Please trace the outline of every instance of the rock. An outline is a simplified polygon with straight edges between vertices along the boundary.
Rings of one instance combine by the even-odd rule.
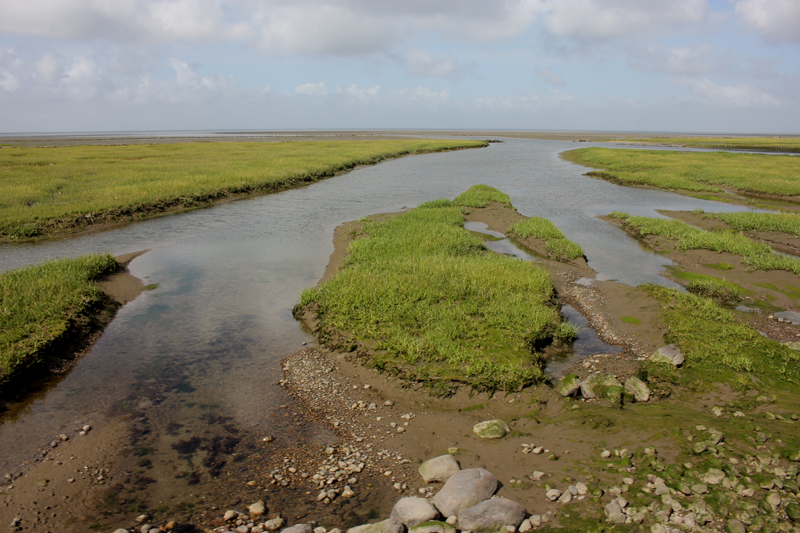
[[[575,486],[577,490],[578,495],[584,495],[588,494],[589,491],[587,486],[582,482],[578,482]]]
[[[533,526],[531,522],[530,518],[524,520],[521,524],[518,529],[519,533],[525,533],[533,529]]]
[[[428,521],[416,525],[409,528],[409,533],[455,533],[456,531],[455,526],[447,522],[437,521]]]
[[[149,520],[149,516],[145,514],[140,515],[135,518],[136,523],[143,523],[148,521]]]
[[[282,517],[278,517],[266,521],[264,524],[265,529],[269,531],[274,531],[279,529],[284,526],[284,521]]]
[[[691,486],[691,488],[692,492],[699,495],[706,494],[708,491],[708,487],[704,484],[695,484]]]
[[[580,388],[580,380],[578,375],[571,374],[564,377],[561,381],[558,390],[561,395],[566,397],[571,396],[577,392]]]
[[[458,516],[459,529],[463,531],[495,531],[507,525],[518,527],[525,518],[526,512],[521,505],[505,498],[492,498],[464,510]]]
[[[800,504],[796,503],[791,503],[786,506],[786,513],[789,519],[796,522],[800,520]]]
[[[738,520],[735,519],[728,521],[726,525],[726,529],[725,529],[727,533],[746,533],[746,528],[744,524]]]
[[[766,499],[767,503],[775,509],[781,502],[781,497],[779,493],[775,492],[771,492],[771,493],[767,495]]]
[[[531,524],[534,527],[532,528],[536,528],[540,527],[543,522],[542,516],[540,515],[531,515],[529,519]]]
[[[257,502],[252,504],[248,507],[248,511],[251,517],[260,517],[265,513],[266,509],[263,502]]]
[[[426,461],[419,467],[419,471],[424,481],[427,483],[434,481],[443,482],[447,481],[452,475],[460,470],[458,463],[452,455],[444,455]]]
[[[720,470],[714,468],[710,468],[707,473],[703,477],[703,481],[708,484],[713,485],[719,485],[726,476],[726,474]]]
[[[651,533],[667,533],[668,531],[664,525],[657,523],[653,525],[652,524],[651,529],[650,528]]]
[[[394,406],[394,402],[391,400],[387,400],[384,402],[384,406],[390,407]]]
[[[484,421],[477,424],[473,427],[473,431],[479,438],[486,439],[496,439],[503,438],[506,434],[510,433],[510,429],[504,421],[499,419],[492,420]]]
[[[572,502],[571,501],[573,497],[570,491],[565,491],[558,499],[558,503],[563,504],[568,504],[566,503]]]
[[[435,507],[425,498],[413,497],[400,498],[391,511],[390,518],[399,522],[409,527],[425,522],[434,520],[439,517],[439,513]]]
[[[698,455],[708,450],[708,443],[704,441],[699,441],[694,443],[693,442],[692,449],[693,453],[697,455]]]
[[[531,478],[535,481],[539,481],[545,474],[544,472],[540,471],[534,471],[531,476]]]
[[[226,522],[231,520],[237,517],[238,515],[237,511],[231,510],[227,510],[224,515],[224,519]]]
[[[130,531],[126,529],[117,529],[119,530],[115,530],[114,533],[130,533]]]
[[[604,392],[610,387],[618,387],[622,390],[622,387],[618,380],[613,376],[609,374],[600,374],[589,377],[581,383],[581,393],[585,399],[603,398],[605,397]]]
[[[600,455],[601,458],[608,458],[612,455],[611,454],[610,450],[603,450]]]
[[[650,356],[650,361],[667,363],[677,367],[683,364],[685,358],[676,344],[670,344],[660,348]]]
[[[559,490],[554,488],[549,490],[546,493],[546,498],[550,501],[555,501],[559,499],[563,493]]]
[[[367,524],[348,529],[346,533],[404,533],[405,529],[402,523],[391,519],[373,524]],[[308,533],[312,532],[304,532]]]
[[[491,497],[497,489],[498,481],[496,477],[485,469],[476,468],[472,469],[461,470],[452,475],[438,493],[433,497],[433,503],[444,516],[458,515],[462,511],[479,503]]]
[[[646,384],[640,379],[634,376],[630,376],[625,382],[624,386],[625,390],[632,394],[638,402],[648,402],[650,395],[650,391]]]

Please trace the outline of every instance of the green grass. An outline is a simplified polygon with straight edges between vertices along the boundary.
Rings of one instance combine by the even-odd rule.
[[[270,143],[192,143],[116,146],[78,146],[51,148],[0,148],[0,237],[13,238],[30,237],[99,220],[125,220],[134,215],[145,215],[174,207],[190,207],[214,201],[231,194],[244,194],[295,187],[330,176],[358,165],[371,164],[402,155],[483,146],[481,141],[439,140],[378,140]]]
[[[117,260],[108,253],[52,261],[42,264],[0,273],[0,385],[7,383],[18,372],[38,362],[52,343],[61,339],[67,334],[71,323],[103,298],[103,293],[93,281],[104,274],[118,269]]]
[[[800,236],[800,215],[791,213],[767,213],[745,212],[721,213],[707,213],[701,212],[700,215],[707,219],[719,220],[724,222],[737,231],[782,232],[796,236]]]
[[[481,240],[465,230],[462,208],[446,201],[426,203],[412,211],[382,222],[365,221],[362,230],[365,235],[351,243],[344,266],[333,278],[320,286],[303,291],[294,316],[310,309],[321,320],[317,331],[320,341],[336,349],[356,350],[360,346],[374,349],[373,363],[377,368],[398,373],[409,379],[467,383],[477,388],[512,390],[544,380],[539,350],[555,340],[567,342],[576,335],[574,327],[562,322],[556,308],[550,304],[555,291],[548,273],[540,267],[487,251]],[[484,195],[487,190],[481,189],[467,198]]]
[[[483,208],[493,202],[501,203],[507,207],[511,207],[510,197],[498,190],[486,185],[475,185],[454,199],[453,204],[466,207]]]
[[[523,238],[533,237],[545,241],[547,252],[560,261],[568,260],[572,260],[583,257],[584,253],[581,247],[572,241],[566,238],[560,230],[549,220],[539,217],[532,217],[515,223],[510,229],[510,232],[517,237]]]
[[[625,139],[623,141],[662,144],[679,145],[689,147],[721,149],[741,149],[765,151],[800,152],[800,137],[779,138],[771,137],[679,137],[671,138],[651,138]]]
[[[642,324],[641,320],[638,319],[634,317],[628,316],[624,316],[622,317],[621,318],[622,322],[627,323],[633,325],[640,325]]]
[[[800,275],[800,259],[779,255],[770,246],[755,241],[739,233],[728,231],[707,231],[674,219],[663,219],[639,216],[631,216],[625,213],[613,212],[608,217],[620,219],[624,228],[632,230],[639,238],[654,235],[661,236],[676,241],[677,248],[684,250],[699,250],[704,249],[717,252],[726,252],[741,256],[743,263],[757,270],[785,270]]]
[[[737,321],[732,312],[721,307],[709,298],[654,285],[646,285],[646,289],[662,303],[662,317],[668,325],[669,331],[665,336],[666,342],[677,344],[684,354],[687,366],[701,368],[712,375],[731,371],[735,373],[751,373],[777,381],[789,381],[797,383],[800,376],[800,353],[792,350],[775,341],[768,339],[752,328]]]
[[[564,159],[578,164],[604,170],[590,172],[586,175],[597,177],[625,185],[651,186],[662,189],[698,192],[722,192],[724,186],[746,192],[787,196],[800,195],[800,160],[792,156],[779,156],[762,154],[702,153],[598,148],[585,148],[561,153]]]

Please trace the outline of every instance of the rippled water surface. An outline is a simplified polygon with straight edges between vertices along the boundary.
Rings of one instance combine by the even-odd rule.
[[[576,147],[574,143],[510,139],[483,149],[408,157],[357,170],[311,186],[151,220],[85,236],[33,244],[0,246],[0,269],[8,269],[53,258],[102,251],[118,254],[150,249],[129,266],[133,274],[159,286],[123,308],[90,353],[55,386],[15,406],[0,417],[0,469],[10,469],[66,428],[85,422],[99,423],[125,413],[155,429],[146,445],[167,457],[177,440],[210,431],[210,420],[222,420],[257,433],[271,434],[284,427],[276,421],[277,405],[291,403],[276,382],[280,377],[280,360],[310,339],[290,314],[301,290],[318,282],[332,250],[332,233],[336,225],[374,213],[395,211],[437,198],[453,198],[474,184],[485,183],[506,192],[521,214],[547,217],[584,249],[590,265],[603,277],[634,285],[646,282],[667,283],[657,274],[668,260],[648,252],[618,229],[595,217],[616,210],[654,217],[654,209],[722,211],[738,208],[653,190],[627,188],[583,176],[587,169],[559,160],[558,152]],[[192,464],[162,471],[164,476],[199,467]],[[288,430],[279,433],[288,445],[294,438]],[[173,481],[176,492],[186,486]]]

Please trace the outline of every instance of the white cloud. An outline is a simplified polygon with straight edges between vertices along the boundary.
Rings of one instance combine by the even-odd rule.
[[[632,47],[630,51],[631,55],[631,65],[635,68],[642,68],[675,75],[698,76],[720,69],[721,65],[719,57],[714,57],[715,51],[714,47],[704,44],[679,48],[667,49],[660,45],[652,44],[644,47]]]
[[[303,84],[295,87],[295,93],[304,95],[315,96],[323,96],[328,94],[327,88],[324,82],[317,83],[319,84],[309,83]]]
[[[351,100],[352,100],[364,103],[376,100],[379,96],[380,92],[380,86],[378,85],[374,87],[366,89],[361,89],[355,84],[342,90]]]
[[[416,101],[444,101],[450,99],[450,94],[449,89],[445,88],[438,92],[432,90],[426,87],[418,86],[408,92],[409,98]]]
[[[783,103],[768,93],[748,84],[730,85],[720,85],[706,78],[693,78],[686,77],[676,80],[676,83],[689,89],[704,103],[715,106],[744,108],[755,107],[780,107]]]
[[[575,101],[575,96],[571,94],[565,93],[557,89],[553,89],[546,93],[541,93],[522,96],[506,97],[495,97],[489,96],[480,98],[476,100],[475,104],[477,108],[487,110],[526,112],[533,112],[543,110],[561,110],[571,107]]]
[[[550,68],[536,68],[534,73],[538,76],[542,77],[549,83],[555,85],[564,85],[564,81],[561,75],[552,72]]]
[[[742,22],[754,29],[767,41],[795,43],[800,43],[800,3],[796,0],[735,0],[735,12]]]
[[[458,73],[458,68],[454,60],[450,59],[439,60],[433,54],[421,49],[411,49],[406,56],[406,64],[411,74],[419,76],[440,77],[457,77]]]

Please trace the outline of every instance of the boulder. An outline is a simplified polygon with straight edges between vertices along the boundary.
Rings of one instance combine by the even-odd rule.
[[[458,521],[459,529],[463,531],[496,531],[503,527],[510,525],[516,528],[525,520],[526,511],[521,505],[505,498],[492,498],[464,510],[458,514]]]
[[[788,518],[794,522],[800,522],[800,504],[796,503],[789,503],[786,507],[786,513]]]
[[[584,398],[589,399],[600,398],[604,398],[607,387],[617,387],[622,388],[622,386],[616,378],[609,374],[601,374],[599,375],[595,375],[588,378],[580,384],[581,392]]]
[[[354,527],[347,530],[347,533],[404,533],[405,529],[402,523],[399,522],[390,518],[390,519],[372,524],[367,524]]]
[[[425,522],[432,521],[439,517],[439,512],[427,499],[418,497],[406,497],[400,499],[395,505],[390,514],[390,518],[399,522],[409,527]]]
[[[280,533],[313,533],[313,529],[311,525],[305,524],[299,524],[283,529]],[[396,533],[402,533],[401,531]]]
[[[638,402],[648,402],[650,395],[650,391],[646,384],[640,379],[634,376],[630,376],[626,381],[624,385],[625,390],[632,394]]]
[[[444,482],[455,473],[460,470],[458,463],[453,456],[448,454],[434,458],[424,462],[418,469],[424,481],[428,483],[435,481]]]
[[[670,344],[661,347],[654,353],[650,357],[650,361],[667,363],[677,367],[683,364],[685,358],[676,344]]]
[[[450,517],[491,497],[497,489],[498,481],[496,477],[485,469],[476,468],[459,471],[452,475],[438,493],[433,497],[433,503],[443,516]]]
[[[490,420],[481,422],[473,426],[473,431],[479,438],[486,439],[496,439],[503,438],[506,434],[510,433],[510,429],[504,421],[499,419]]]
[[[574,395],[580,388],[580,380],[578,376],[574,374],[571,374],[564,377],[561,381],[558,390],[561,395],[566,397]]]
[[[454,526],[446,522],[440,521],[428,521],[416,525],[409,528],[409,533],[456,533],[456,530]]]

